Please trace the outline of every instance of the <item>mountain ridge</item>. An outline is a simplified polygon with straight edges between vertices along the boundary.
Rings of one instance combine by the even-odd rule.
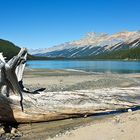
[[[126,50],[130,49],[139,48],[140,46],[140,31],[135,31],[131,32],[127,31],[122,31],[124,32],[119,32],[115,34],[110,35],[105,33],[99,33],[91,32],[86,34],[86,36],[78,40],[73,41],[61,44],[50,48],[44,49],[40,49],[32,51],[32,52],[30,51],[31,54],[38,56],[57,57],[62,57],[73,58],[77,57],[94,56],[100,55],[102,54],[120,50]]]

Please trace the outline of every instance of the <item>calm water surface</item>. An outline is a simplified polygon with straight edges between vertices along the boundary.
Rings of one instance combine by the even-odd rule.
[[[27,67],[31,68],[46,69],[59,69],[64,70],[68,69],[81,70],[91,72],[104,72],[121,73],[140,73],[140,61],[88,61],[70,60],[66,60],[60,61],[56,60],[38,61],[38,60],[36,61],[28,61],[27,63]]]

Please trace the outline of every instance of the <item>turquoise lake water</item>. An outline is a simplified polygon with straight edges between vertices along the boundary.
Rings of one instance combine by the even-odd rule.
[[[88,61],[70,60],[64,60],[62,61],[58,60],[54,60],[40,61],[34,60],[36,61],[28,61],[27,63],[27,67],[31,68],[46,69],[53,69],[51,70],[58,69],[64,70],[68,69],[79,70],[91,72],[104,72],[121,73],[140,73],[140,61]]]

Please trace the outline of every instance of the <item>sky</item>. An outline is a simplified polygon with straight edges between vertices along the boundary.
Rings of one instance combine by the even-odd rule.
[[[21,47],[25,47],[31,49],[52,47],[52,46],[61,44],[62,43],[79,39],[85,36],[86,32],[108,33],[111,34],[125,30],[132,31],[140,30],[140,0],[0,0],[0,38],[3,39],[8,40],[12,42]]]

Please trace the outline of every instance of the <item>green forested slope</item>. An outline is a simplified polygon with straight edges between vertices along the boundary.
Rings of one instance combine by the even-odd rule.
[[[17,46],[11,42],[6,40],[0,39],[0,52],[2,52],[4,56],[4,58],[5,56],[7,60],[8,60],[14,56],[17,55],[20,50],[20,47]],[[28,55],[28,59],[35,59],[34,56],[33,56],[29,54]]]
[[[135,49],[121,50],[117,51],[113,51],[109,53],[105,53],[100,55],[94,56],[90,56],[86,58],[93,59],[140,59],[140,48],[133,48]]]
[[[20,48],[16,46],[12,43],[8,41],[0,39],[0,52],[3,52],[3,54],[6,58],[7,56],[7,59],[9,59],[15,55],[19,52]]]

